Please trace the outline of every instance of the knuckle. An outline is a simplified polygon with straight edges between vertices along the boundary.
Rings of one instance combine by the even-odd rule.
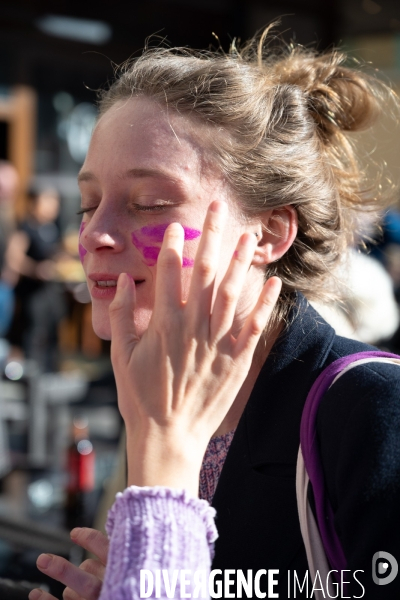
[[[198,271],[201,277],[206,278],[210,277],[213,273],[214,270],[212,262],[208,259],[203,258],[199,261],[198,266]]]
[[[231,304],[236,300],[237,294],[235,290],[232,286],[225,286],[222,288],[220,288],[220,294],[222,302],[226,305],[230,305]]]
[[[269,309],[273,308],[275,304],[275,300],[268,296],[267,296],[263,298],[262,302],[263,306],[268,308]]]
[[[261,335],[265,325],[263,321],[261,319],[253,318],[250,324],[250,335],[253,336],[257,336]]]
[[[96,543],[99,539],[103,537],[101,533],[98,531],[94,529],[88,528],[82,528],[82,535],[87,543]]]
[[[221,225],[219,221],[212,219],[211,219],[208,224],[207,228],[211,233],[216,234],[220,234],[221,232]]]

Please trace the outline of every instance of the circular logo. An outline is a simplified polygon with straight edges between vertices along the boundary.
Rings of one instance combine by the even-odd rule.
[[[396,577],[398,573],[398,565],[397,561],[394,556],[387,552],[383,551],[379,551],[374,554],[372,561],[372,577],[375,584],[380,585],[386,585],[392,582]]]

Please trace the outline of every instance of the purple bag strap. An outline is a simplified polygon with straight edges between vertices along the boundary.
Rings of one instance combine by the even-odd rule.
[[[370,358],[391,358],[400,359],[397,355],[379,351],[367,351],[357,353],[338,359],[325,368],[314,383],[307,397],[302,415],[300,431],[300,443],[305,466],[313,489],[315,501],[317,524],[328,561],[332,569],[345,570],[348,564],[338,536],[334,527],[334,514],[325,490],[325,486],[322,465],[316,440],[316,422],[319,405],[326,392],[336,377],[349,365],[359,360]]]

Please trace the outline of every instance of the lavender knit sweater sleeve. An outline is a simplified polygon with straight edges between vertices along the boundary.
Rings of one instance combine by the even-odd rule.
[[[146,583],[142,597],[159,598],[181,598],[181,578],[191,583],[184,584],[184,593],[193,595],[193,591],[203,576],[206,583],[200,590],[198,597],[203,597],[201,590],[206,590],[208,599],[208,579],[217,533],[214,521],[215,511],[207,502],[190,496],[186,491],[160,487],[139,487],[133,486],[118,494],[116,500],[109,513],[106,527],[110,540],[110,544],[105,577],[99,600],[135,600],[141,598],[140,579],[140,570],[150,570],[154,578],[153,592],[148,596],[150,578],[142,576]],[[157,592],[157,576],[160,580],[160,596]]]

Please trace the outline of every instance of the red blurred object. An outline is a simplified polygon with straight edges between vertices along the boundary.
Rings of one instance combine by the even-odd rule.
[[[87,498],[89,493],[93,491],[95,482],[95,454],[92,443],[89,438],[89,433],[86,420],[74,419],[72,437],[72,441],[68,449],[67,458],[67,470],[68,476],[65,511],[66,521],[66,527],[71,528],[77,526],[85,526],[87,523]]]

